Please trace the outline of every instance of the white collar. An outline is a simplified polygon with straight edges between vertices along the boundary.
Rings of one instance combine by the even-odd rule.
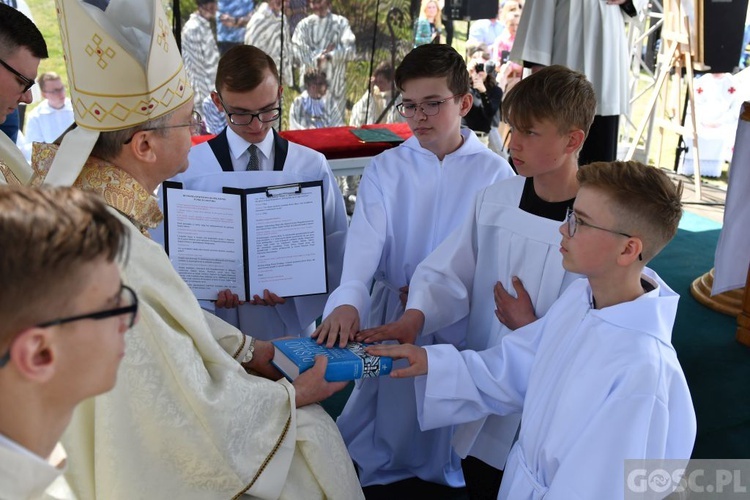
[[[243,154],[247,151],[248,147],[252,144],[236,134],[228,125],[226,129],[227,135],[227,139],[230,151],[234,159],[238,159]],[[273,129],[270,128],[264,139],[259,143],[255,144],[265,157],[266,159],[270,158],[273,148]]]

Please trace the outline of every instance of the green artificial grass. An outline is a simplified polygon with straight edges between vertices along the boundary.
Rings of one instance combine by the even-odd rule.
[[[681,296],[672,339],[689,385],[697,417],[698,431],[693,458],[748,458],[750,454],[750,393],[746,384],[750,379],[750,349],[735,341],[736,318],[716,312],[702,305],[693,298],[690,292],[691,281],[713,268],[715,250],[721,228],[720,224],[690,213],[685,213],[675,238],[649,265]]]

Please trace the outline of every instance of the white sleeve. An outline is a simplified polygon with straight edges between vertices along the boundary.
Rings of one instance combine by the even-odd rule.
[[[331,313],[336,307],[346,304],[354,306],[358,311],[361,319],[369,317],[370,303],[370,285],[380,262],[385,243],[385,236],[387,232],[387,217],[377,172],[374,159],[365,170],[358,189],[358,195],[354,213],[346,239],[341,283],[328,300],[324,313],[324,317]]]
[[[443,344],[425,347],[428,357],[428,374],[415,379],[417,410],[420,427],[424,430],[474,421],[491,414],[504,415],[521,412],[536,352],[544,331],[544,318],[515,331],[504,337],[500,344],[484,351],[458,351],[453,345]]]

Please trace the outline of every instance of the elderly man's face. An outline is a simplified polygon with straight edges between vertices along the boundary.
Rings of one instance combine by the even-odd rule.
[[[36,77],[40,59],[32,55],[28,48],[19,46],[16,50],[2,58],[4,65],[0,65],[0,123],[4,122],[7,116],[15,110],[20,102],[28,103],[32,102],[31,90],[23,91],[26,86],[26,81],[12,71],[12,69],[27,79],[33,81]],[[10,67],[11,69],[6,68],[5,65]]]

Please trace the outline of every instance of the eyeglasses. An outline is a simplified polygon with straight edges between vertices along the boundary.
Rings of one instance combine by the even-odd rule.
[[[0,64],[6,69],[17,77],[21,81],[19,82],[23,87],[22,94],[25,94],[36,82],[33,80],[28,78],[20,73],[12,67],[2,60],[0,58]]]
[[[627,237],[628,238],[632,238],[633,236],[629,234],[613,230],[608,229],[588,223],[580,219],[570,207],[566,211],[566,218],[568,234],[571,238],[576,234],[578,226],[584,226]],[[639,254],[639,260],[643,261],[642,254]]]
[[[190,123],[153,127],[143,128],[135,132],[129,139],[124,142],[124,144],[130,144],[136,133],[144,131],[149,131],[165,129],[186,127],[190,127],[190,131],[192,135],[199,135],[202,131],[203,121],[201,115],[196,111],[191,112],[191,119]]]
[[[262,111],[258,113],[243,112],[235,113],[230,113],[219,92],[217,90],[217,95],[225,111],[230,122],[233,124],[242,126],[251,124],[253,120],[257,118],[259,122],[264,123],[272,122],[280,118],[281,112],[281,107],[278,107]]]
[[[134,290],[125,284],[121,285],[120,294],[117,307],[92,313],[61,318],[35,325],[36,328],[46,328],[59,325],[88,319],[95,320],[101,320],[117,316],[128,315],[126,322],[128,330],[133,327],[137,316],[138,306],[138,299]],[[0,359],[0,368],[6,365],[10,358],[10,348]]]
[[[396,107],[398,111],[403,117],[408,118],[414,117],[418,108],[426,116],[433,116],[439,114],[440,105],[453,98],[461,96],[465,94],[456,94],[441,100],[433,100],[416,103],[399,103]]]
[[[42,93],[49,94],[61,94],[65,92],[65,87],[61,87],[59,88],[42,90]]]

